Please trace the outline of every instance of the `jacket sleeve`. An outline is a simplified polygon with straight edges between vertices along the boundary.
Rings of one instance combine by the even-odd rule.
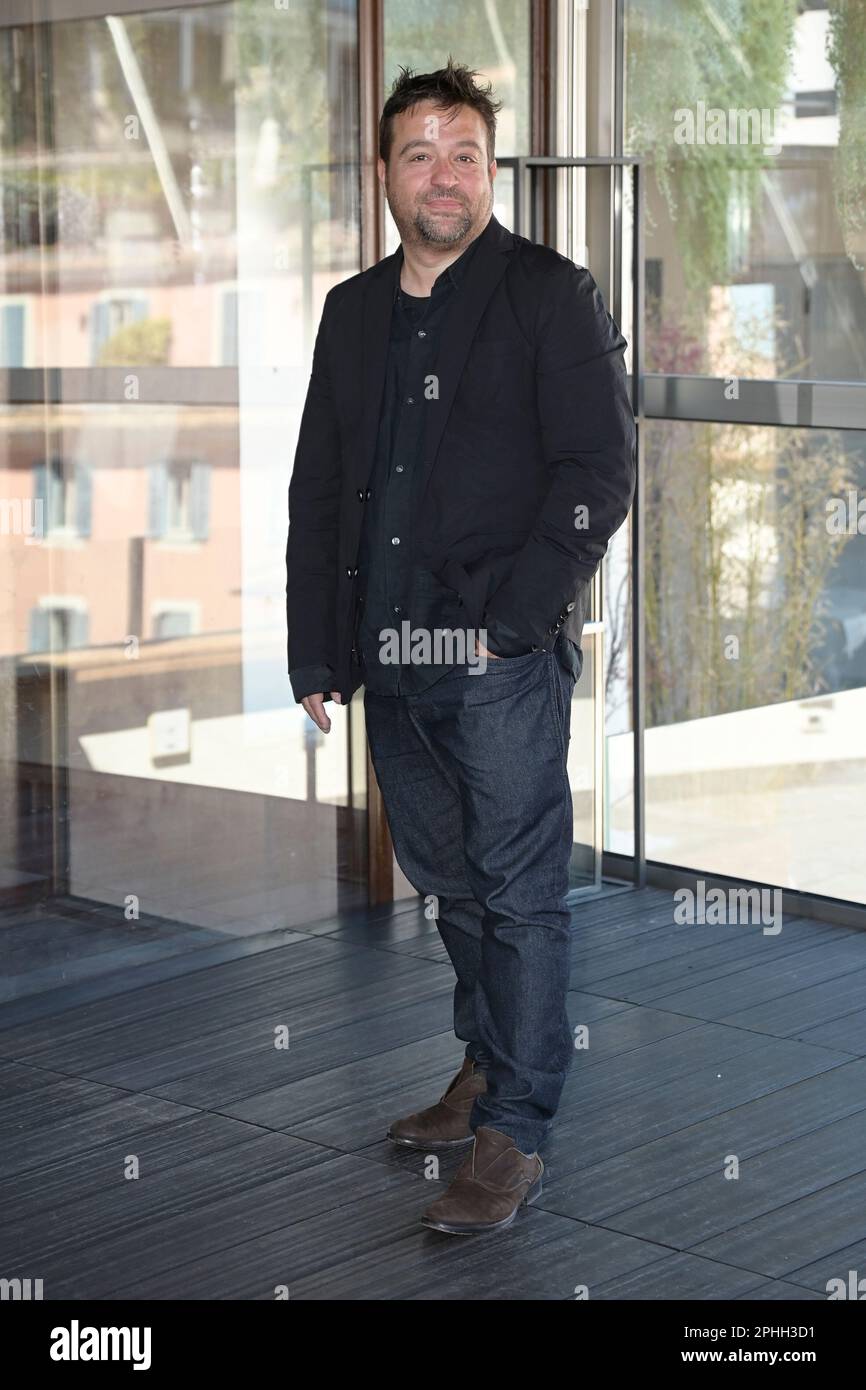
[[[635,425],[623,356],[627,341],[606,309],[591,272],[564,259],[543,281],[536,330],[536,392],[544,455],[550,471],[550,484],[530,533],[504,583],[488,598],[486,614],[521,635],[526,647],[544,645],[562,625],[578,591],[591,580],[606,551],[608,542],[627,516],[635,490]]]
[[[289,672],[310,666],[336,668],[336,595],[341,485],[341,450],[330,375],[328,338],[331,290],[326,298],[314,348],[311,374],[300,426],[288,496],[289,523],[286,556],[287,658]]]
[[[504,657],[525,654],[529,651],[526,645],[519,635],[500,621],[490,617],[485,610],[483,618],[483,628],[482,639],[488,650],[496,656]]]
[[[290,682],[296,703],[300,703],[308,695],[322,693],[326,702],[331,699],[331,691],[335,685],[335,675],[333,670],[328,666],[323,665],[292,669],[289,674]]]

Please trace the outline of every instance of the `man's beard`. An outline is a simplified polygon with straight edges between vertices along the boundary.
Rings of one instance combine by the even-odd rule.
[[[441,217],[430,211],[431,205],[435,207],[436,199],[431,199],[417,209],[413,221],[413,225],[418,235],[419,240],[432,244],[453,244],[465,238],[474,223],[472,213],[464,204],[462,214],[450,209],[448,216]]]
[[[477,219],[480,203],[474,210],[467,206],[457,195],[439,196],[442,201],[447,201],[449,196],[463,205],[463,213],[458,213],[455,209],[446,215],[431,215],[430,208],[438,199],[428,197],[425,203],[410,210],[398,206],[399,219],[395,214],[394,208],[386,181],[385,191],[401,240],[407,240],[429,245],[450,245],[458,243],[466,238]],[[488,206],[492,208],[493,198],[491,187]]]

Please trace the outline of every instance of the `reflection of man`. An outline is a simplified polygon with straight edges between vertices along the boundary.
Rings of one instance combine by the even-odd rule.
[[[324,307],[291,482],[287,575],[288,657],[293,694],[327,733],[327,698],[345,703],[362,682],[368,738],[398,861],[418,892],[435,895],[438,928],[456,974],[453,1030],[466,1045],[462,1067],[435,1105],[394,1122],[388,1134],[395,1142],[429,1151],[473,1144],[451,1185],[424,1214],[424,1223],[449,1232],[482,1231],[511,1224],[519,1205],[540,1193],[543,1165],[537,1151],[553,1120],[574,1049],[566,1007],[570,925],[565,902],[574,822],[566,766],[572,691],[583,661],[579,645],[591,578],[630,505],[634,484],[634,426],[623,362],[624,341],[587,269],[509,232],[492,216],[496,109],[471,72],[450,64],[432,76],[401,75],[382,113],[378,172],[403,243],[396,253],[330,291]],[[451,629],[470,640],[464,653],[424,645],[423,638]],[[403,623],[417,643],[393,646]]]

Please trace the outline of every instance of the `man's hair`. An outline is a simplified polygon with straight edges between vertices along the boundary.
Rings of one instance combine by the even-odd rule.
[[[479,112],[487,128],[488,165],[495,157],[496,114],[504,103],[491,100],[492,83],[482,88],[473,80],[481,74],[462,65],[455,65],[450,55],[446,67],[429,74],[413,75],[411,68],[400,68],[400,73],[383,108],[379,125],[379,156],[388,164],[393,141],[393,117],[397,114],[413,108],[422,101],[431,101],[446,111],[463,104]]]

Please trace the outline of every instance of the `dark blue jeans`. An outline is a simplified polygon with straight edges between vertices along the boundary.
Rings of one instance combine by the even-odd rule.
[[[564,902],[573,837],[572,803],[566,764],[574,676],[565,670],[554,653],[543,651],[489,660],[483,672],[458,664],[420,694],[390,696],[364,691],[365,718],[370,749],[400,867],[420,894],[432,895],[438,928],[457,977],[454,996],[454,1032],[466,1045],[465,1052],[487,1070],[487,1090],[473,1102],[470,1128],[486,1125],[507,1133],[524,1153],[534,1152],[546,1138],[575,1052],[566,1006],[569,971],[570,915]]]

